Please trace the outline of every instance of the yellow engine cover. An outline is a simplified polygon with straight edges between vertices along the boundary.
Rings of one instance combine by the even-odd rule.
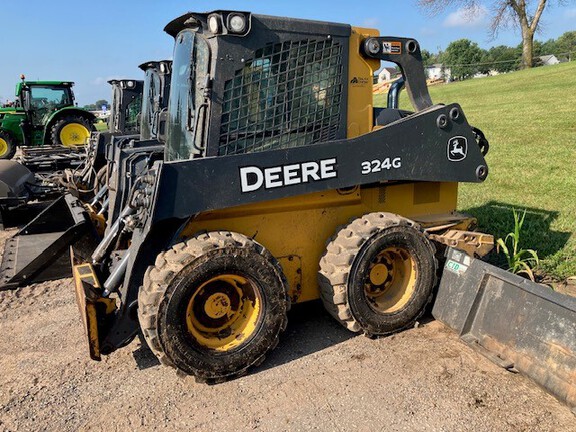
[[[429,221],[431,215],[437,215],[438,224],[445,222],[456,208],[457,183],[406,183],[357,188],[346,190],[334,190],[226,209],[202,214],[188,224],[181,234],[182,238],[188,238],[201,231],[226,230],[241,233],[256,240],[267,248],[280,262],[290,285],[290,296],[293,302],[302,302],[319,298],[317,279],[320,258],[323,253],[327,242],[336,232],[339,226],[346,224],[352,217],[359,217],[367,213],[383,211],[399,214],[417,221],[421,215],[424,220]]]

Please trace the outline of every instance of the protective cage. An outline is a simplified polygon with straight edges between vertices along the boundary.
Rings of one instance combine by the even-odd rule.
[[[267,46],[256,51],[253,59],[235,73],[235,77],[225,83],[219,151],[219,155],[225,155],[299,146],[336,139],[340,128],[342,93],[342,44],[331,39],[307,39],[299,41],[288,41]]]
[[[255,15],[251,15],[251,31],[242,38],[242,44],[235,43],[236,36],[225,36],[218,38],[206,38],[211,50],[211,59],[226,58],[227,62],[211,61],[211,75],[213,82],[206,156],[219,156],[239,154],[302,146],[339,139],[346,138],[347,105],[349,42],[351,27],[346,25]]]

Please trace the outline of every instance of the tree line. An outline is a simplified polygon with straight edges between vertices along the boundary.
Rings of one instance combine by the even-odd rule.
[[[451,78],[462,80],[473,76],[478,73],[487,74],[493,71],[500,73],[510,72],[525,67],[522,61],[523,47],[522,43],[515,47],[503,45],[495,46],[487,50],[480,47],[476,43],[466,39],[460,39],[449,44],[445,51],[434,53],[424,50],[422,52],[423,60],[426,67],[435,64],[442,64],[445,69],[450,69]],[[570,31],[563,34],[557,39],[553,39],[543,42],[535,40],[533,44],[533,54],[531,67],[541,65],[540,56],[553,54],[561,61],[572,61],[576,56],[576,31]]]
[[[486,11],[490,11],[491,20],[488,32],[491,38],[495,39],[499,31],[512,26],[520,29],[522,38],[521,68],[528,68],[533,67],[534,49],[534,37],[540,26],[542,14],[550,6],[551,0],[434,0],[417,0],[420,6],[432,14],[437,14],[450,8],[461,6],[467,13],[470,21],[474,15]],[[572,3],[576,0],[556,0],[557,6],[565,6],[569,3]]]
[[[102,110],[102,107],[105,106],[108,111],[110,108],[110,104],[105,100],[100,99],[102,100],[97,100],[95,103],[86,105],[83,107],[85,110],[92,111],[98,111]]]

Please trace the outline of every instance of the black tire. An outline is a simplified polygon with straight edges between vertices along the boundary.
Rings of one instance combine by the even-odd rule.
[[[241,234],[223,231],[200,234],[174,246],[157,257],[155,265],[148,268],[138,300],[138,315],[142,331],[149,346],[161,363],[171,366],[186,374],[194,375],[199,381],[213,383],[218,382],[244,374],[250,366],[260,364],[268,351],[277,345],[280,333],[287,327],[288,285],[278,262],[263,246]],[[216,311],[210,308],[215,304],[225,307]],[[236,319],[228,317],[228,313],[238,314]],[[226,294],[224,303],[217,297]]]
[[[61,145],[66,146],[74,146],[87,144],[90,136],[90,132],[92,129],[92,125],[89,120],[81,116],[68,115],[59,119],[51,128],[51,140],[53,145],[57,146]],[[76,143],[70,142],[71,143],[61,141],[61,131],[67,126],[76,124],[86,129],[87,133],[83,131],[81,136],[79,135]]]
[[[363,332],[369,336],[389,334],[409,327],[422,315],[431,299],[436,281],[437,264],[434,247],[423,230],[414,222],[394,214],[386,213],[371,213],[355,220],[339,230],[329,243],[320,263],[319,282],[321,290],[321,297],[328,312],[347,328],[354,332]]]
[[[9,160],[15,155],[17,147],[15,141],[11,135],[11,134],[6,131],[0,131],[0,159]]]

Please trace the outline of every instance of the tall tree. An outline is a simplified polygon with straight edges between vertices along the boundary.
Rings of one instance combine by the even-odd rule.
[[[503,45],[499,45],[501,46],[492,47],[488,52],[492,62],[491,68],[501,73],[509,72],[517,69],[518,65],[516,59],[518,59],[518,55],[515,48],[510,47]]]
[[[449,6],[460,6],[472,11],[477,11],[482,6],[488,7],[493,12],[490,28],[490,35],[495,38],[499,30],[508,26],[512,23],[516,24],[520,28],[522,37],[522,67],[527,68],[532,67],[533,61],[533,54],[534,36],[539,27],[542,15],[550,0],[439,0],[418,0],[420,6],[436,14]],[[567,3],[572,0],[557,0],[558,4],[562,5]]]
[[[576,31],[569,31],[560,36],[556,41],[556,45],[557,53],[570,60],[574,59],[576,55]]]
[[[450,74],[452,78],[461,80],[471,77],[481,70],[477,64],[482,62],[484,54],[483,50],[475,43],[467,39],[460,39],[449,44],[443,56],[443,60],[445,63],[445,67],[450,69]]]

